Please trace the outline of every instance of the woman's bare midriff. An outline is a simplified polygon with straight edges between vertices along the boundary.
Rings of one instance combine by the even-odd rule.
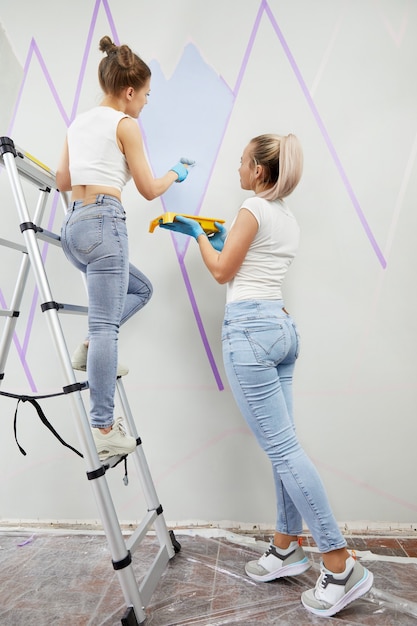
[[[93,204],[96,200],[96,196],[102,194],[112,196],[121,201],[121,193],[119,189],[110,187],[103,186],[87,185],[77,185],[72,187],[72,192],[71,197],[73,202],[76,201],[83,201],[83,205]]]

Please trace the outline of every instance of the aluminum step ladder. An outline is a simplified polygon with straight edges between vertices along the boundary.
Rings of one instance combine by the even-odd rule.
[[[88,416],[82,397],[82,391],[88,387],[88,383],[79,383],[75,376],[59,317],[63,313],[86,315],[87,307],[58,303],[53,299],[38,242],[39,239],[60,247],[60,236],[44,229],[41,225],[47,203],[52,191],[57,191],[54,172],[31,155],[19,149],[10,137],[0,137],[0,164],[7,172],[18,213],[24,244],[19,244],[0,238],[0,244],[21,253],[22,257],[15,288],[8,310],[0,310],[0,315],[6,318],[0,344],[0,385],[4,378],[4,369],[18,319],[22,300],[29,271],[33,271],[41,302],[41,310],[45,315],[53,341],[59,356],[66,383],[62,391],[70,399],[81,451],[86,465],[86,474],[95,495],[101,521],[111,553],[113,567],[117,574],[126,604],[126,611],[121,621],[125,626],[134,626],[145,621],[146,617],[145,609],[169,561],[181,548],[172,530],[168,530],[137,430],[121,377],[118,377],[116,387],[128,432],[137,440],[136,450],[127,457],[133,460],[147,506],[147,510],[137,528],[127,539],[123,536],[106,477],[106,472],[126,458],[118,456],[101,462],[96,451]],[[159,544],[159,549],[140,585],[136,580],[133,568],[132,557],[150,529],[154,531]],[[29,212],[22,186],[22,178],[35,186],[41,191],[32,219]],[[59,197],[65,211],[68,205],[66,194],[60,192]]]

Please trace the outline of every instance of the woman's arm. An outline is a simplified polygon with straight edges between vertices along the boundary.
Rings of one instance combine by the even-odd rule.
[[[63,192],[71,190],[71,181],[69,167],[69,161],[68,144],[66,138],[64,145],[61,156],[56,173],[56,184],[59,191]]]
[[[178,176],[174,171],[169,171],[163,176],[159,178],[154,178],[144,151],[142,136],[138,125],[136,121],[128,117],[123,119],[119,122],[117,134],[122,150],[125,155],[131,174],[137,189],[142,196],[149,201],[161,195],[177,180]]]
[[[258,230],[258,222],[250,211],[241,207],[233,226],[228,233],[224,246],[221,252],[217,252],[211,245],[207,236],[198,235],[197,240],[204,263],[217,282],[221,284],[229,282],[236,274],[240,268],[245,258],[251,244]]]
[[[193,237],[197,240],[204,263],[217,282],[223,284],[232,280],[240,268],[245,258],[258,229],[258,222],[251,212],[245,208],[241,208],[220,252],[213,247],[198,221],[178,214],[173,222],[161,223],[160,228],[177,232]]]

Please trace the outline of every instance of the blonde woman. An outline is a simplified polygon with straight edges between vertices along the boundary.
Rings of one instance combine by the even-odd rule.
[[[269,549],[259,560],[246,563],[246,574],[256,581],[269,581],[285,576],[294,576],[305,572],[311,565],[298,540],[305,521],[322,555],[322,570],[315,588],[302,593],[302,604],[312,613],[325,617],[333,615],[368,591],[372,587],[373,575],[353,558],[349,551],[331,510],[322,482],[315,467],[299,443],[294,426],[292,385],[294,368],[299,352],[299,337],[294,321],[284,306],[282,284],[299,246],[299,225],[284,199],[297,187],[302,173],[303,155],[299,140],[293,135],[283,136],[268,134],[253,138],[244,149],[239,170],[241,187],[255,194],[244,201],[227,235],[223,227],[211,238],[206,236],[199,224],[194,220],[177,216],[173,223],[160,226],[194,237],[197,241],[204,263],[217,282],[228,285],[222,336],[224,365],[232,392],[242,414],[272,464],[276,492],[277,512],[276,532]]]

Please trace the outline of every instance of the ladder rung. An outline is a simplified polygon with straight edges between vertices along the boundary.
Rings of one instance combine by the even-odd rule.
[[[25,246],[0,238],[0,246],[3,246],[11,248],[25,253],[27,252],[27,248]]]
[[[41,231],[37,231],[36,236],[37,234],[37,238],[57,246],[61,246],[61,241],[60,236],[52,232],[48,231],[42,229]]]
[[[19,313],[15,311],[9,310],[7,310],[3,309],[5,310],[0,310],[0,316],[7,317],[18,317]]]
[[[153,510],[148,512],[137,527],[134,532],[126,541],[126,546],[129,551],[133,554],[137,548],[140,543],[146,535],[157,515],[156,511]]]
[[[148,605],[155,589],[169,561],[169,555],[166,546],[161,546],[159,551],[139,588],[140,594],[145,607]]]
[[[82,306],[67,304],[59,303],[59,309],[57,309],[60,313],[75,314],[73,315],[80,314],[87,314],[88,312],[88,307],[86,306]]]

